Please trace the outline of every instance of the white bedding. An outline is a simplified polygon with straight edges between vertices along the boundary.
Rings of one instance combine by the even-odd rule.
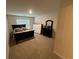
[[[32,30],[27,29],[25,30],[24,30],[16,32],[15,31],[12,33],[16,34],[25,32],[32,31]]]

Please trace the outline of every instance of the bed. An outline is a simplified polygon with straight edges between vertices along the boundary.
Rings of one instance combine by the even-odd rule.
[[[15,38],[16,42],[20,40],[26,39],[29,38],[33,38],[34,36],[34,30],[26,29],[26,25],[24,24],[20,25],[12,25],[14,38]]]

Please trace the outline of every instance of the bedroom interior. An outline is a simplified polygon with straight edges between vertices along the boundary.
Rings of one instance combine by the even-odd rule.
[[[72,4],[73,6],[72,2],[74,1],[70,0],[20,0],[18,3],[18,0],[6,0],[6,15],[7,25],[9,36],[8,42],[9,48],[7,53],[8,53],[7,59],[72,59],[72,44],[73,46],[72,41]]]

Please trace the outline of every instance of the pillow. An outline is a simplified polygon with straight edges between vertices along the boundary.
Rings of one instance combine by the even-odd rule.
[[[26,27],[22,27],[21,30],[26,30]]]
[[[21,28],[15,28],[14,31],[17,32],[21,31]]]

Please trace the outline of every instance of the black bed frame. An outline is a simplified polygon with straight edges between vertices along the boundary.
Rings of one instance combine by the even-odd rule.
[[[22,25],[12,25],[12,29],[14,30],[16,28],[26,27],[26,25],[24,24],[20,24]]]
[[[34,36],[34,30],[29,31],[20,33],[13,34],[14,36],[14,38],[16,42],[20,40],[22,40],[28,38],[33,38]],[[12,29],[14,30],[15,28],[19,28],[26,27],[26,25],[24,24],[20,25],[12,25]]]
[[[34,38],[34,30],[30,31],[21,33],[14,34],[14,37],[16,41],[16,43],[21,40],[22,40],[30,38]]]

